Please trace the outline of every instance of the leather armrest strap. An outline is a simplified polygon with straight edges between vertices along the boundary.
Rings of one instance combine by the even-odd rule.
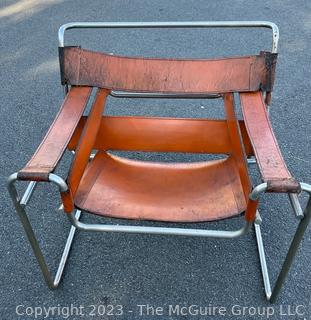
[[[265,104],[261,92],[246,93],[241,93],[240,96],[242,111],[247,131],[252,144],[262,178],[268,185],[267,192],[288,192],[295,193],[300,192],[300,185],[291,175],[286,166],[268,117]]]
[[[18,179],[23,180],[48,181],[49,173],[53,172],[64,152],[85,109],[92,91],[92,88],[88,87],[72,87],[65,99],[56,117],[43,140],[30,160],[24,168],[18,172]]]

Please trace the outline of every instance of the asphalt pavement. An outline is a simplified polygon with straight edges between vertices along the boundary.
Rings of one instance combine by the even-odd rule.
[[[60,287],[52,292],[46,286],[14,210],[6,188],[7,177],[19,169],[27,162],[45,134],[59,107],[63,97],[58,66],[58,50],[57,31],[61,24],[74,21],[121,21],[268,20],[276,23],[280,29],[279,57],[271,114],[271,120],[285,159],[292,174],[300,181],[311,182],[311,125],[311,67],[311,3],[303,0],[287,1],[188,1],[130,1],[32,0],[10,1],[2,0],[0,6],[1,45],[0,188],[1,199],[0,204],[1,219],[0,238],[0,319],[178,319],[282,319],[311,318],[311,275],[310,271],[311,253],[311,230],[308,229],[297,256],[277,303],[272,305],[265,300],[254,231],[234,241],[140,235],[78,233]],[[262,49],[269,50],[271,46],[271,34],[269,30],[153,30],[93,30],[68,32],[67,43],[117,54],[174,57],[191,57],[198,58],[259,53]],[[67,219],[58,208],[60,201],[56,188],[50,185],[40,184],[27,210],[52,272],[56,270],[69,226]],[[266,195],[259,207],[263,220],[263,234],[272,282],[274,282],[297,224],[286,196]],[[106,112],[110,114],[194,117],[216,117],[222,114],[220,101],[192,100],[121,100],[110,98]],[[133,153],[129,157],[163,161],[188,161],[204,159],[205,156],[177,154],[151,154]],[[236,218],[218,223],[202,224],[198,227],[234,229],[241,225],[241,219]],[[70,160],[69,154],[64,157],[58,172],[64,176]],[[192,305],[204,307],[207,315],[195,315],[197,306],[188,311]],[[252,169],[255,182],[260,180],[256,171]],[[92,217],[84,217],[85,221],[99,220]],[[25,184],[20,184],[19,191],[25,190]],[[224,316],[219,308],[226,310]]]

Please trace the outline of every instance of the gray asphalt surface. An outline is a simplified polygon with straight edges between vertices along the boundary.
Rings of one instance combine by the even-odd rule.
[[[266,319],[267,315],[239,315],[231,315],[233,305],[263,309],[271,305],[265,301],[254,232],[234,241],[151,236],[78,233],[59,289],[51,291],[46,287],[5,188],[6,178],[26,163],[43,137],[58,109],[63,96],[59,78],[57,48],[57,30],[61,24],[72,21],[140,21],[209,20],[269,20],[278,24],[281,34],[277,72],[271,119],[284,156],[293,175],[302,181],[311,182],[310,158],[311,144],[310,130],[311,72],[311,3],[306,1],[162,1],[51,1],[0,1],[1,45],[0,189],[1,197],[0,257],[1,261],[0,319],[34,319],[36,315],[30,314],[35,307],[57,307],[54,315],[49,314],[48,319],[67,319],[66,306],[83,306],[84,315],[71,315],[68,319],[201,319],[209,316],[169,315],[166,308],[170,305],[189,306],[193,304],[203,306],[223,306],[229,311],[225,317],[217,314],[212,319]],[[176,57],[208,57],[235,54],[256,54],[260,49],[270,49],[270,34],[268,30],[258,31],[164,30],[114,31],[73,31],[68,34],[68,43],[119,54]],[[55,209],[60,202],[55,187],[43,185],[38,187],[28,211],[52,271],[56,270],[69,225],[63,214]],[[285,196],[265,196],[260,208],[263,219],[263,233],[272,281],[274,281],[297,224]],[[297,319],[298,315],[282,315],[289,305],[292,313],[296,310],[304,313],[301,319],[311,319],[310,293],[311,283],[310,263],[311,259],[311,234],[308,230],[285,286],[273,310],[274,314],[269,319]],[[106,113],[112,114],[205,117],[218,115],[220,102],[210,101],[135,101],[110,99]],[[128,156],[146,159],[169,161],[189,161],[205,158],[197,155],[169,155],[136,153]],[[164,306],[164,314],[157,316],[140,315],[138,305]],[[103,311],[100,305],[123,305],[124,316],[100,315]],[[238,218],[200,227],[237,228],[242,223]],[[70,159],[68,154],[58,172],[64,175]],[[254,170],[254,181],[258,181],[258,176]],[[87,221],[96,219],[86,216]],[[37,319],[44,319],[44,313]]]

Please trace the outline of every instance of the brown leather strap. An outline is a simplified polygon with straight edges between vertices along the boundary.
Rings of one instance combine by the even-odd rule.
[[[274,75],[276,55],[268,52],[263,52],[259,55],[240,57],[204,60],[164,59],[123,57],[85,50],[77,47],[60,48],[60,56],[61,76],[63,84],[92,86],[117,90],[151,92],[200,93],[215,93],[238,92],[263,90],[268,91],[272,90]]]
[[[103,116],[101,122],[94,146],[94,149],[103,150],[113,150],[171,152],[213,153],[225,154],[229,154],[232,150],[227,130],[227,124],[225,120],[180,118],[141,117],[123,116]],[[75,150],[88,117],[82,116],[69,144],[67,149]],[[247,155],[253,155],[251,144],[245,126],[244,121],[240,119],[239,124],[245,150]]]
[[[301,189],[301,186],[295,178],[285,178],[287,179],[268,180],[267,183],[267,192],[271,192],[284,193],[288,192],[293,193],[300,193]]]
[[[49,173],[53,172],[64,152],[70,140],[81,117],[89,99],[92,89],[89,87],[72,87],[65,99],[55,119],[39,147],[31,159],[23,169],[18,172],[18,179],[25,180],[44,181],[48,181]]]
[[[238,121],[236,117],[235,112],[234,98],[233,93],[228,93],[224,95],[224,101],[225,111],[227,122],[228,132],[232,148],[232,154],[239,172],[241,182],[245,198],[248,199],[249,194],[251,187],[250,181],[248,173],[247,166],[246,157],[243,151],[243,147],[242,140],[240,134]]]
[[[253,201],[255,200],[248,199],[247,206],[245,213],[245,220],[249,222],[254,221],[256,217],[256,213],[258,205],[258,200]]]
[[[106,99],[110,91],[103,89],[98,89],[93,105],[80,138],[76,151],[74,160],[73,160],[68,177],[68,185],[72,196],[74,197],[76,191],[88,162],[90,154],[94,146],[98,130],[100,126],[102,115],[104,108]]]
[[[300,185],[291,175],[287,168],[282,156],[268,117],[265,104],[263,100],[262,93],[258,91],[253,93],[241,93],[240,98],[243,115],[247,131],[252,144],[257,161],[263,180],[268,183],[268,192],[300,192]]]
[[[95,143],[94,148],[100,150],[119,150],[136,151],[169,152],[217,153],[223,154],[227,154],[231,153],[231,148],[230,141],[228,136],[226,122],[221,120],[174,118],[128,117],[104,116],[101,120],[101,125]],[[70,144],[69,148],[74,148],[80,135],[86,119],[82,118]]]

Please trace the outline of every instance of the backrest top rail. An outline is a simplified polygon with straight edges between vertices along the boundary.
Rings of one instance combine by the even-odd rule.
[[[266,21],[168,21],[166,22],[73,22],[62,25],[59,29],[58,33],[59,47],[64,47],[64,39],[65,31],[71,29],[96,28],[268,28],[272,29],[272,46],[271,53],[277,53],[278,42],[279,38],[279,30],[276,24],[272,22]]]

